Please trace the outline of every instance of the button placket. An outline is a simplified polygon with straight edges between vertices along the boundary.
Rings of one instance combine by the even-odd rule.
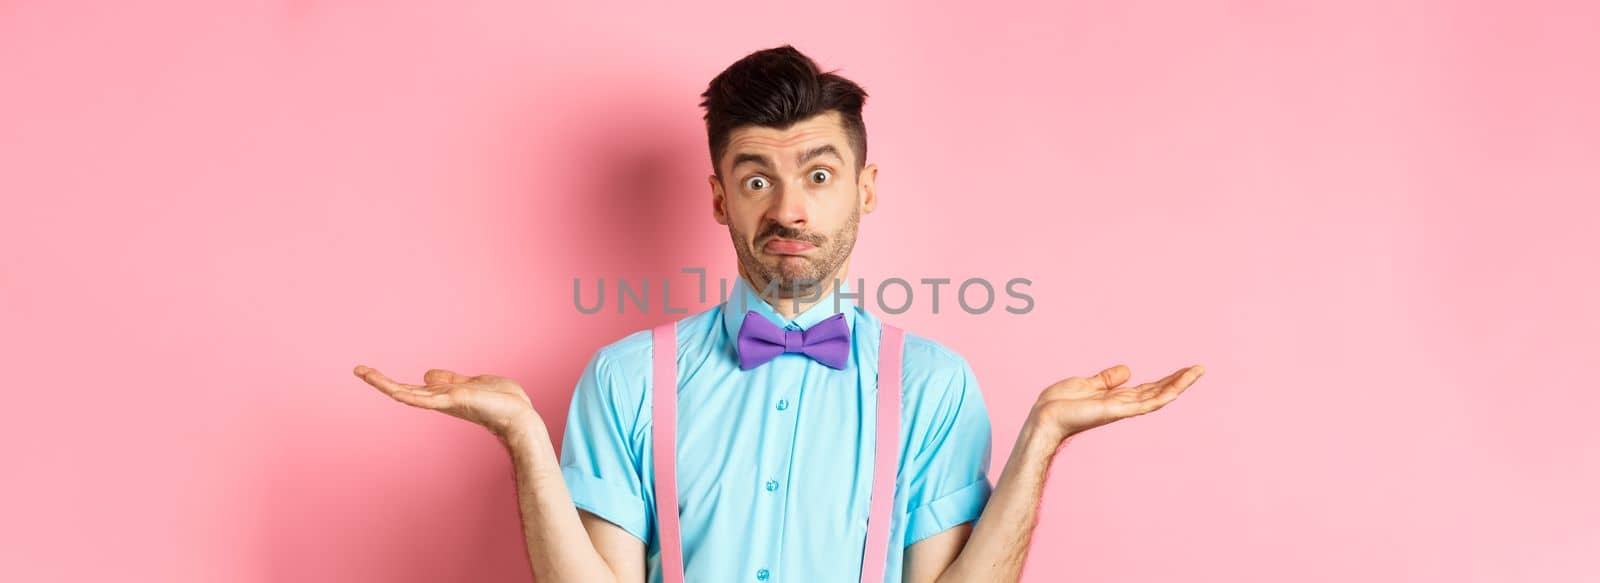
[[[797,414],[786,414],[773,417],[775,432],[766,433],[774,440],[770,448],[764,448],[776,455],[764,466],[771,471],[761,486],[764,500],[757,506],[766,505],[761,511],[770,512],[778,526],[779,537],[773,538],[768,552],[772,553],[767,561],[781,561],[782,533],[787,521],[788,495],[781,487],[793,471],[795,438],[798,427]],[[781,369],[775,369],[773,378],[785,383],[794,383],[791,387],[779,389],[798,399],[808,371],[806,365],[812,361],[806,358],[776,359],[767,366],[779,365]],[[771,562],[766,566],[757,571],[757,579],[764,582],[771,576],[771,567],[778,566]],[[794,405],[787,399],[779,399],[775,407],[782,412]]]

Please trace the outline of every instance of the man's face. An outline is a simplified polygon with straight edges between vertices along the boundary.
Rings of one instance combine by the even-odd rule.
[[[775,280],[779,297],[818,296],[817,284],[828,286],[833,277],[842,276],[857,236],[860,215],[875,209],[874,183],[877,165],[866,165],[858,175],[854,153],[837,112],[827,111],[782,130],[747,125],[734,130],[721,160],[716,161],[724,176],[720,182],[714,174],[707,178],[712,186],[714,215],[717,222],[728,226],[741,271],[759,291]]]

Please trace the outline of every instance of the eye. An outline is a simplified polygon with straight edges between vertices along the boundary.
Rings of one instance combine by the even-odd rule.
[[[831,172],[826,169],[820,168],[813,170],[810,176],[814,184],[821,184],[827,181],[831,176]]]
[[[764,190],[768,185],[767,179],[765,177],[758,175],[749,177],[745,181],[745,187],[750,190]]]

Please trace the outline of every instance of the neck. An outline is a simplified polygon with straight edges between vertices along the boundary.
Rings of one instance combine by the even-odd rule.
[[[803,295],[797,298],[785,297],[769,297],[762,292],[766,289],[766,282],[756,282],[741,265],[739,269],[739,274],[756,294],[769,304],[781,316],[786,319],[791,319],[813,306],[830,299],[835,290],[847,277],[849,266],[848,259],[835,273],[820,280],[819,285],[823,287],[814,299],[808,295]],[[779,286],[778,293],[786,291]]]

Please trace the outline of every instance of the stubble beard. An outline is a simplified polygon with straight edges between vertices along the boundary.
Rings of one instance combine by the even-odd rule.
[[[831,285],[830,280],[850,256],[858,233],[860,210],[855,207],[846,223],[819,243],[815,234],[807,233],[802,234],[772,226],[765,227],[763,238],[773,235],[809,242],[819,246],[811,256],[780,255],[770,264],[758,255],[755,246],[762,242],[749,239],[730,222],[729,231],[743,275],[748,278],[758,294],[764,294],[771,282],[777,282],[773,293],[780,298],[806,297],[813,298],[821,296],[820,291],[832,291],[826,288],[819,290],[819,286]]]

